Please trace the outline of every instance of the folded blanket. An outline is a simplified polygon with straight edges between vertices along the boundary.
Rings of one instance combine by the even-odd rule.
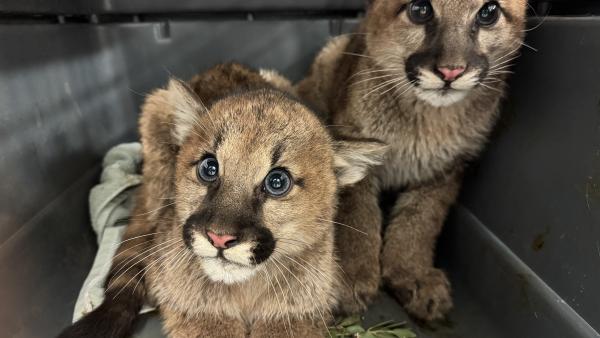
[[[92,267],[79,294],[75,307],[73,318],[74,322],[100,305],[104,298],[104,286],[111,266],[112,260],[121,241],[133,207],[136,188],[140,185],[142,179],[140,171],[142,159],[141,145],[137,143],[120,144],[111,149],[106,155],[103,161],[103,170],[100,183],[91,190],[89,198],[91,223],[96,234],[99,247]],[[147,312],[154,309],[145,306],[142,312]]]

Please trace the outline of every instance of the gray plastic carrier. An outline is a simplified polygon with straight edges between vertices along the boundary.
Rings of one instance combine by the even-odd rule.
[[[297,81],[306,72],[313,57],[329,37],[351,30],[362,14],[363,0],[166,1],[128,0],[5,0],[0,2],[0,241],[0,337],[52,337],[69,324],[77,294],[95,256],[96,242],[89,224],[87,198],[90,187],[97,182],[101,157],[112,145],[137,139],[137,114],[145,93],[164,84],[171,74],[184,79],[218,62],[235,60],[257,67],[272,67]],[[599,337],[600,323],[600,18],[588,14],[598,13],[595,2],[542,2],[533,7],[556,15],[532,17],[527,42],[518,61],[498,127],[481,159],[471,164],[460,200],[449,217],[438,249],[438,264],[448,271],[454,286],[455,307],[447,322],[431,327],[417,327],[421,337],[544,338]],[[383,295],[366,316],[371,324],[385,319],[402,320],[407,316],[393,300]],[[159,320],[153,315],[141,319],[136,337],[161,337]]]

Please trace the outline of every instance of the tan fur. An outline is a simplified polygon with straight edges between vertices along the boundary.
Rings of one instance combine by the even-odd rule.
[[[437,66],[468,66],[465,74],[454,82],[447,96],[440,96],[435,90],[444,84],[430,67],[419,66],[417,76],[421,86],[415,87],[408,79],[406,61],[415,54],[428,52],[429,48],[425,26],[412,23],[405,11],[397,15],[399,9],[410,1],[394,0],[374,0],[356,33],[333,39],[315,60],[309,76],[297,85],[297,91],[304,98],[329,113],[337,135],[380,139],[391,146],[384,165],[372,170],[372,177],[353,187],[343,191],[337,220],[368,233],[367,238],[341,227],[335,231],[343,268],[353,284],[354,293],[344,295],[340,309],[345,312],[362,311],[376,293],[382,275],[385,283],[413,315],[428,320],[440,318],[451,308],[450,285],[443,272],[433,267],[435,242],[447,213],[458,193],[464,161],[476,156],[484,145],[497,117],[498,106],[503,93],[506,68],[520,47],[523,35],[526,1],[498,1],[512,20],[503,15],[494,27],[479,29],[475,46],[469,38],[469,30],[477,12],[484,5],[484,0],[431,0],[437,22],[436,30],[439,50],[435,60]],[[377,203],[381,190],[404,189],[398,198],[382,241],[380,237],[382,215]],[[487,57],[494,82],[486,77],[478,84],[479,68],[469,66],[468,49]]]
[[[277,337],[283,336],[324,337],[326,323],[331,319],[330,310],[336,303],[340,279],[333,248],[333,219],[336,208],[338,186],[357,182],[366,175],[366,168],[377,164],[386,148],[382,143],[366,141],[339,141],[334,144],[324,127],[313,113],[293,98],[273,88],[292,91],[286,79],[272,72],[256,72],[236,64],[218,65],[195,78],[188,85],[172,79],[167,89],[157,90],[147,98],[140,121],[144,160],[143,174],[144,179],[133,220],[125,236],[127,240],[120,248],[112,270],[116,276],[108,289],[140,292],[159,307],[167,336],[172,337]],[[226,215],[246,212],[254,208],[250,196],[261,193],[259,189],[272,164],[273,149],[284,144],[277,165],[286,168],[294,178],[302,179],[284,198],[264,198],[261,210],[262,223],[276,238],[275,250],[266,261],[253,266],[245,257],[248,246],[246,242],[225,251],[224,257],[242,261],[236,268],[252,272],[236,283],[214,282],[207,264],[214,259],[199,256],[201,252],[213,250],[202,232],[192,232],[192,245],[188,248],[182,238],[183,226],[193,215],[207,208],[209,187],[197,179],[195,164],[203,154],[215,152],[220,165],[219,194],[211,202],[209,211]],[[215,231],[229,232],[231,224],[211,224]],[[133,266],[132,273],[120,274],[119,266]]]

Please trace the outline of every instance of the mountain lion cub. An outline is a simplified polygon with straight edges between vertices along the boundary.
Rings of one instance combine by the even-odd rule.
[[[378,163],[386,148],[382,143],[373,141],[333,141],[315,115],[289,94],[275,88],[291,90],[289,82],[272,72],[256,72],[237,64],[218,65],[195,78],[188,84],[172,79],[167,88],[155,91],[146,99],[140,121],[144,160],[143,169],[144,182],[140,190],[133,219],[114,260],[103,304],[64,332],[62,337],[123,337],[131,332],[134,320],[145,300],[159,308],[168,337],[323,337],[340,288],[333,244],[333,219],[336,208],[338,186],[355,184],[365,176],[368,167]]]
[[[333,39],[323,50],[313,64],[310,75],[297,86],[299,95],[329,114],[338,134],[354,137],[377,137],[390,145],[384,164],[372,170],[367,179],[342,192],[337,220],[369,234],[367,239],[343,227],[336,234],[336,245],[339,249],[342,267],[351,280],[355,292],[341,299],[341,310],[348,312],[362,311],[377,291],[381,276],[385,284],[410,313],[425,320],[441,318],[451,307],[450,286],[445,274],[433,266],[435,243],[449,208],[458,195],[464,163],[480,152],[496,120],[500,100],[504,93],[506,75],[522,44],[527,4],[525,0],[371,0],[366,16],[355,33]],[[401,191],[392,210],[389,223],[382,233],[382,215],[377,200],[383,190]]]

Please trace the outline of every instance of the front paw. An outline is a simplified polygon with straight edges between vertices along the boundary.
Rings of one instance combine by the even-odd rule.
[[[405,308],[410,314],[420,319],[427,321],[431,321],[439,319],[443,319],[452,307],[451,289],[450,284],[444,272],[439,269],[432,268],[418,274],[409,272],[405,270],[384,277],[386,284],[391,290],[394,296]]]
[[[380,270],[371,268],[358,271],[354,276],[344,276],[344,286],[345,286],[339,296],[337,310],[338,314],[343,315],[349,315],[362,313],[377,295],[380,283]]]

